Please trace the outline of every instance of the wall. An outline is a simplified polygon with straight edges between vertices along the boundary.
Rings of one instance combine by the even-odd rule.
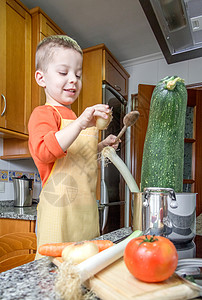
[[[156,85],[158,81],[166,76],[171,75],[176,75],[184,79],[186,84],[190,84],[195,83],[202,82],[202,58],[197,58],[182,62],[171,64],[169,66],[161,53],[156,53],[158,54],[143,57],[139,59],[130,60],[122,62],[122,64],[127,71],[130,75],[129,84],[129,96],[138,92],[138,84],[149,84]]]
[[[25,159],[23,160],[12,160],[10,161],[0,160],[0,197],[0,201],[9,200],[13,200],[14,196],[13,185],[11,177],[14,176],[20,176],[24,174],[29,178],[33,178],[34,180],[33,198],[37,200],[41,189],[41,181],[36,167],[32,159]],[[3,155],[3,139],[0,139],[0,155]],[[1,191],[2,187],[3,191]]]

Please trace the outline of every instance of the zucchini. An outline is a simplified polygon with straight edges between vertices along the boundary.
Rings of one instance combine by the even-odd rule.
[[[167,76],[157,84],[153,92],[151,100],[148,127],[144,144],[142,165],[141,174],[141,190],[143,191],[145,187],[150,187],[173,188],[177,192],[183,192],[183,178],[184,156],[184,141],[185,121],[187,101],[187,91],[183,80],[176,76]]]

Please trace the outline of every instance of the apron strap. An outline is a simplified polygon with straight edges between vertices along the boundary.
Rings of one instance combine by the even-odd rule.
[[[48,105],[54,108],[59,115],[62,121],[62,116],[61,115],[57,108],[53,105],[48,103],[45,103],[45,105]]]

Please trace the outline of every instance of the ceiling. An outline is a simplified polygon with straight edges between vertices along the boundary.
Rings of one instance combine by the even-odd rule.
[[[146,18],[138,0],[65,0],[21,0],[29,9],[38,6],[62,29],[70,36],[76,40],[83,49],[102,43],[104,43],[117,59],[121,62],[160,52],[160,48]]]

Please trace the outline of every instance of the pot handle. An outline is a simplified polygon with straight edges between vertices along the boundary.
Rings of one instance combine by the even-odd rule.
[[[150,193],[148,189],[145,189],[144,194],[144,198],[143,205],[146,209],[149,205],[149,201],[148,200]]]
[[[170,207],[173,208],[173,209],[178,207],[177,200],[176,202],[176,197],[175,193],[173,189],[171,189],[170,188],[169,193],[171,200]]]

